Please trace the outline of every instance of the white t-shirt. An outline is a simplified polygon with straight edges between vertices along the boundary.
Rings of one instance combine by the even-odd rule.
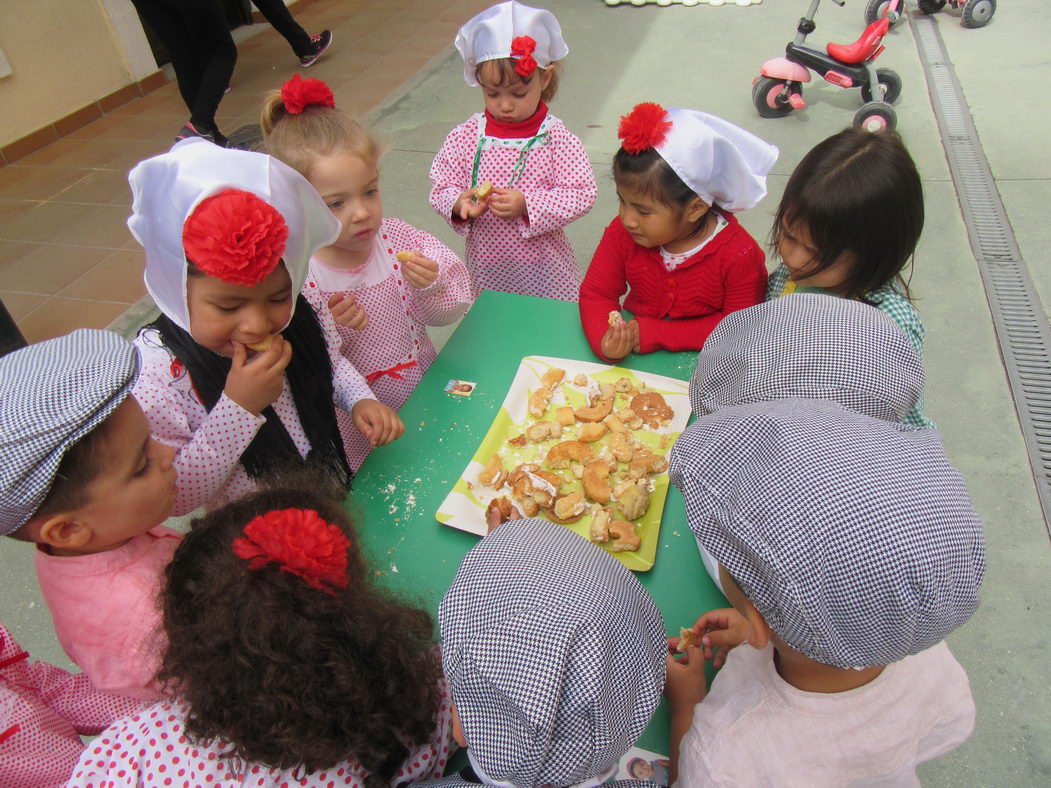
[[[857,689],[838,693],[803,692],[787,683],[776,672],[772,645],[759,651],[745,644],[733,649],[705,700],[695,708],[692,726],[681,742],[678,786],[865,786],[920,786],[915,766],[953,750],[969,737],[974,727],[975,709],[966,675],[944,642],[886,667],[876,679]]]

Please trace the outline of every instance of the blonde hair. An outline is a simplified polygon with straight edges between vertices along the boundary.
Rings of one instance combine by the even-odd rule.
[[[527,78],[521,76],[515,70],[516,60],[509,57],[483,61],[476,66],[475,73],[476,81],[483,86],[501,87],[519,82],[529,85],[535,77],[546,72],[550,74],[550,79],[547,86],[541,90],[540,100],[548,104],[557,93],[562,66],[560,61],[551,62],[547,69],[538,68]],[[489,77],[494,78],[483,80],[483,71]]]
[[[379,144],[362,123],[349,114],[336,108],[317,106],[308,107],[298,114],[289,113],[285,108],[280,89],[269,94],[264,102],[260,120],[266,152],[288,165],[309,179],[309,173],[317,158],[340,153],[351,153],[371,165],[377,165],[381,152]]]

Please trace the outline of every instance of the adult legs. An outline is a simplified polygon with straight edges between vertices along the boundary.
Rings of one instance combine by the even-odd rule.
[[[310,37],[306,32],[294,19],[283,0],[251,0],[255,6],[273,28],[279,32],[289,43],[297,57],[301,58],[312,53],[312,45]]]

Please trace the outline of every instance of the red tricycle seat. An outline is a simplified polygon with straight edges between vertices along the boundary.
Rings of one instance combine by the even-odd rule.
[[[878,49],[890,26],[890,20],[884,16],[869,24],[858,39],[850,45],[843,45],[829,42],[825,48],[829,55],[839,61],[846,64],[860,64],[872,56]]]

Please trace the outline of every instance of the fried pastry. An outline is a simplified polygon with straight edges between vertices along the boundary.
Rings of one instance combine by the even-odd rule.
[[[611,547],[613,552],[634,552],[638,550],[641,544],[641,540],[636,531],[637,524],[621,520],[612,520],[609,524],[608,529],[610,536],[613,540]]]
[[[556,420],[563,426],[571,426],[575,423],[576,419],[573,408],[568,406],[564,406],[556,409]]]
[[[590,526],[589,537],[591,541],[598,543],[602,543],[607,541],[609,537],[608,525],[612,519],[612,510],[608,508],[602,508],[595,512]]]
[[[696,631],[691,628],[680,627],[679,638],[675,646],[676,653],[685,653],[690,646],[698,646],[700,639]]]
[[[588,444],[578,441],[564,441],[553,446],[548,452],[546,459],[547,465],[554,469],[560,469],[569,468],[571,460],[582,462],[593,459],[596,453]]]
[[[601,439],[608,431],[608,427],[604,424],[600,422],[598,423],[585,423],[577,432],[577,439],[586,443],[592,443]]]
[[[631,401],[630,406],[639,418],[655,429],[661,422],[672,418],[674,414],[663,396],[657,392],[646,392],[636,395]]]
[[[405,263],[409,261],[413,258],[415,253],[411,251],[398,251],[395,256],[398,262]]]
[[[528,412],[535,417],[541,417],[546,410],[552,394],[551,390],[545,387],[540,387],[530,395],[528,403]]]
[[[558,368],[549,368],[543,375],[541,379],[542,386],[553,391],[555,387],[563,381],[565,374],[565,370]]]
[[[636,520],[647,512],[650,502],[650,497],[647,480],[639,480],[621,493],[617,500],[617,506],[626,520]]]
[[[556,498],[551,509],[546,512],[550,519],[561,524],[569,524],[577,521],[587,512],[588,508],[580,491],[575,491],[566,495]]]
[[[246,347],[260,353],[269,350],[272,345],[275,335],[271,334],[259,342],[245,345]]]
[[[613,402],[613,396],[608,397],[600,397],[590,405],[588,407],[577,409],[575,413],[576,418],[582,421],[591,422],[598,422],[602,420],[612,412]]]
[[[582,480],[586,496],[595,502],[605,505],[610,501],[609,466],[603,459],[599,458],[588,462],[584,467],[584,472]]]
[[[522,519],[522,514],[505,495],[491,500],[486,510],[486,516],[487,532],[490,532],[499,525],[513,519]]]

